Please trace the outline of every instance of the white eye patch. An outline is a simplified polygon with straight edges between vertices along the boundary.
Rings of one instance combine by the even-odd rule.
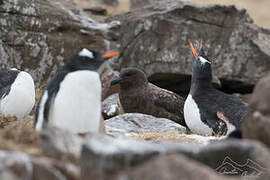
[[[212,63],[201,56],[199,56],[199,61],[203,64],[207,63],[206,62],[210,64]]]
[[[80,56],[92,58],[91,59],[95,58],[94,57],[94,56],[92,52],[85,48],[81,50],[78,55]]]

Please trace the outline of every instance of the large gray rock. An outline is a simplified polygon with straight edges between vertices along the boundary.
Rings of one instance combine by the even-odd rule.
[[[184,179],[187,180],[228,180],[239,179],[237,178],[231,178],[223,176],[217,175],[215,171],[195,161],[178,154],[172,154],[174,155],[169,155],[158,157],[144,163],[140,166],[132,168],[124,172],[117,175],[115,179],[120,179],[118,180],[127,179],[132,180],[145,179],[174,180]]]
[[[233,6],[214,5],[201,7],[190,3],[179,1],[166,0],[162,1],[155,1],[151,4],[142,8],[138,8],[126,14],[118,15],[107,20],[121,20],[121,27],[116,31],[120,34],[118,41],[121,46],[122,55],[119,60],[121,68],[133,66],[144,70],[151,81],[165,88],[180,92],[187,92],[190,86],[191,65],[192,59],[190,55],[189,42],[195,43],[202,39],[204,48],[208,56],[213,62],[213,74],[214,82],[219,83],[220,80],[223,88],[237,92],[251,92],[252,88],[256,81],[267,73],[270,67],[270,31],[256,26],[244,9],[239,10]]]
[[[43,154],[49,157],[60,160],[68,161],[72,162],[77,163],[77,161],[80,156],[81,149],[81,145],[84,141],[83,137],[73,134],[70,133],[70,132],[55,128],[48,128],[40,134],[41,144],[41,150]]]
[[[165,132],[172,131],[178,134],[182,134],[186,132],[186,128],[168,119],[164,118],[157,118],[153,116],[137,113],[126,113],[121,115],[120,115],[107,120],[104,122],[105,126],[106,132],[109,135],[116,136],[114,137],[133,135],[152,132],[150,133],[160,133]]]
[[[51,161],[45,161],[39,158],[33,158],[26,154],[20,152],[16,152],[0,151],[0,179],[7,180],[5,179],[14,180],[36,180],[36,179],[40,180],[44,180],[48,179],[53,180],[66,180],[67,178],[57,169],[52,165]]]
[[[139,167],[141,164],[150,160],[154,157],[160,156],[165,154],[180,153],[192,159],[200,162],[214,169],[221,174],[225,174],[241,176],[252,176],[253,179],[265,179],[269,178],[270,162],[269,164],[270,156],[270,152],[265,146],[259,143],[250,141],[223,141],[211,144],[207,146],[200,145],[162,142],[157,144],[124,139],[114,139],[102,136],[104,137],[97,137],[89,139],[82,149],[80,164],[81,166],[82,179],[86,179],[90,177],[94,179],[104,179],[108,178],[113,179],[112,177],[119,172],[124,172],[133,167]]]
[[[269,132],[270,126],[270,93],[269,95],[270,89],[270,75],[268,75],[260,80],[256,86],[252,95],[249,102],[249,110],[244,120],[243,121],[242,128],[243,136],[246,138],[252,139],[256,139],[264,143],[269,147],[270,147],[270,130]]]
[[[110,24],[99,24],[85,14],[73,4],[67,3],[60,0],[55,1],[45,0],[25,0],[21,1],[15,0],[6,0],[1,2],[0,11],[0,67],[5,68],[16,67],[30,72],[34,79],[38,84],[45,83],[47,78],[55,72],[58,66],[63,65],[64,61],[66,60],[78,50],[83,47],[101,50],[105,50],[109,45],[109,41],[105,38],[111,26]]]
[[[41,139],[41,144],[42,152],[45,154],[63,162],[70,162],[69,158],[71,157],[76,159],[75,163],[80,169],[81,175],[80,179],[113,179],[118,174],[126,173],[129,174],[129,168],[138,168],[144,163],[149,162],[153,158],[169,154],[180,154],[199,162],[215,170],[221,174],[241,175],[244,176],[251,175],[260,179],[269,179],[270,165],[270,153],[268,148],[259,142],[244,140],[224,140],[207,145],[197,144],[192,144],[165,142],[167,141],[156,143],[123,138],[114,138],[99,134],[101,135],[90,134],[83,137],[56,129],[50,129],[43,133]],[[58,156],[59,152],[62,152],[62,156]],[[51,151],[48,153],[45,151]]]

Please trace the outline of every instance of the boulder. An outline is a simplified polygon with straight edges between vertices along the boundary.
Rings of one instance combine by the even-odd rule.
[[[82,143],[83,145],[84,139],[84,138],[80,136],[71,133],[67,131],[62,130],[55,128],[49,128],[43,131],[42,131],[40,135],[41,147],[42,154],[48,157],[63,161],[71,162],[76,164],[80,156],[81,148]]]
[[[118,180],[125,179],[133,180],[142,179],[151,179],[168,180],[166,179],[175,180],[183,179],[190,180],[228,180],[239,179],[237,178],[231,178],[223,176],[218,175],[215,171],[206,166],[195,161],[178,154],[174,154],[170,155],[167,155],[155,158],[144,163],[140,166],[132,168],[124,172],[117,175],[115,179],[120,179]]]
[[[105,99],[102,103],[102,114],[105,120],[108,119],[109,119],[120,114],[123,114],[123,109],[122,109],[118,94],[114,94],[110,96]]]
[[[156,143],[124,138],[114,138],[100,134],[88,134],[84,136],[75,135],[58,129],[49,129],[41,135],[41,147],[44,154],[49,156],[57,161],[61,160],[64,164],[72,163],[81,171],[75,171],[75,175],[81,172],[80,179],[113,179],[119,175],[123,174],[129,176],[129,172],[130,168],[141,169],[144,163],[152,163],[153,158],[158,158],[165,155],[172,154],[180,154],[199,162],[209,167],[222,174],[241,176],[252,176],[253,178],[266,179],[270,179],[270,151],[266,146],[259,142],[247,140],[223,140],[211,143],[207,145],[199,144],[191,144],[163,141]],[[52,162],[51,164],[62,172],[68,172],[64,171]],[[183,172],[190,173],[185,168]],[[138,174],[143,173],[138,170]],[[200,167],[198,170],[201,173]],[[60,152],[63,154],[59,156]]]
[[[85,47],[104,51],[110,44],[107,37],[111,24],[101,24],[96,22],[73,4],[68,3],[60,0],[55,1],[45,0],[39,0],[35,1],[29,0],[20,1],[14,0],[6,0],[1,2],[0,11],[0,61],[1,59],[0,68],[6,68],[15,67],[29,72],[33,77],[38,86],[46,82],[47,78],[54,74],[57,68],[61,65],[72,55],[77,52],[80,48]]]
[[[17,152],[0,151],[0,179],[8,179],[17,180],[22,179],[33,180],[37,179],[42,180],[50,179],[51,180],[65,180],[67,179],[60,171],[53,167],[52,163],[51,162],[53,161],[46,161],[42,160],[39,158],[33,158],[24,153],[18,152]]]
[[[97,179],[112,178],[115,174],[128,172],[130,168],[136,167],[140,168],[142,164],[156,157],[167,154],[179,153],[208,166],[215,170],[221,174],[240,176],[252,176],[253,179],[257,178],[265,179],[269,178],[270,166],[269,162],[270,158],[270,152],[265,146],[257,142],[247,141],[222,141],[211,144],[207,146],[201,145],[177,143],[159,142],[159,144],[125,139],[113,139],[105,136],[101,137],[90,138],[83,146],[80,161],[81,173],[82,179],[92,178]]]
[[[116,137],[123,136],[127,136],[146,133],[150,132],[151,133],[160,133],[165,132],[172,131],[178,134],[182,134],[186,132],[186,128],[168,119],[164,118],[157,118],[153,116],[137,113],[126,113],[112,118],[105,121],[105,127],[107,134]]]
[[[121,54],[119,61],[121,69],[130,66],[139,68],[145,71],[150,81],[164,88],[180,93],[187,93],[189,89],[192,70],[191,65],[192,61],[191,54],[189,47],[189,42],[195,43],[202,39],[205,52],[213,62],[212,66],[213,72],[213,81],[217,84],[221,83],[221,88],[228,92],[243,93],[250,93],[256,81],[262,77],[269,71],[270,65],[270,31],[256,26],[244,9],[238,9],[233,6],[212,5],[210,6],[199,6],[183,1],[163,0],[165,1],[155,1],[149,5],[142,8],[135,9],[128,13],[122,14],[111,17],[106,21],[119,20],[121,23],[119,29],[115,29],[119,35],[118,42],[121,47]]]
[[[249,110],[244,120],[243,121],[242,127],[243,137],[245,138],[258,140],[270,147],[270,134],[269,130],[270,128],[270,93],[269,95],[270,87],[270,75],[268,75],[260,80],[256,86],[252,95],[249,101]]]
[[[130,0],[131,6],[130,8],[132,9],[141,8],[151,3],[153,0]]]

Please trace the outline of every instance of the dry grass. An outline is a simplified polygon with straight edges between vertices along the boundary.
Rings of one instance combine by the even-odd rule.
[[[2,115],[0,115],[1,128],[0,131],[0,149],[4,150],[17,151],[21,151],[34,155],[38,155],[40,154],[39,143],[39,137],[37,133],[35,131],[33,127],[33,118],[30,116],[24,119],[20,120],[18,120],[14,117],[6,117]]]
[[[179,134],[174,131],[169,131],[167,132],[152,132],[144,133],[136,135],[131,135],[127,137],[129,137],[137,140],[152,141],[152,142],[169,141],[175,142],[188,143],[203,144],[205,145],[210,143],[216,141],[223,139],[225,137],[211,136],[202,136],[190,133],[191,132],[188,132],[184,134]]]
[[[193,138],[187,137],[186,135],[180,134],[176,134],[176,133],[172,131],[167,131],[169,132],[153,132],[145,133],[136,135],[128,136],[130,137],[137,140],[154,141],[154,142],[167,141],[183,142],[186,143],[193,143],[197,142],[197,140]]]
[[[154,133],[148,132],[150,133],[146,133],[137,135],[129,136],[137,140],[154,141],[154,142],[167,141],[181,142],[188,143],[195,143],[196,141],[196,139],[191,138],[181,135],[169,132],[163,133]]]

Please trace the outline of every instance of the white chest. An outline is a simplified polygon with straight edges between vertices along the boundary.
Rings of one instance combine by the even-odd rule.
[[[35,102],[35,91],[34,82],[30,74],[27,73],[22,71],[23,72],[20,72],[15,80],[11,86],[9,94],[2,99],[0,105],[0,109],[2,114],[15,116],[21,118],[29,114],[33,107]]]
[[[59,90],[55,98],[54,103],[52,103],[50,110],[49,123],[53,125],[70,131],[74,133],[94,132],[98,132],[101,113],[101,84],[98,73],[91,71],[83,70],[85,71],[76,71],[68,74],[63,80],[60,85]]]
[[[184,115],[185,121],[190,130],[195,133],[206,136],[211,136],[212,134],[212,129],[202,122],[201,119],[199,110],[198,106],[192,97],[192,96],[193,95],[189,94],[185,102],[184,107]]]

